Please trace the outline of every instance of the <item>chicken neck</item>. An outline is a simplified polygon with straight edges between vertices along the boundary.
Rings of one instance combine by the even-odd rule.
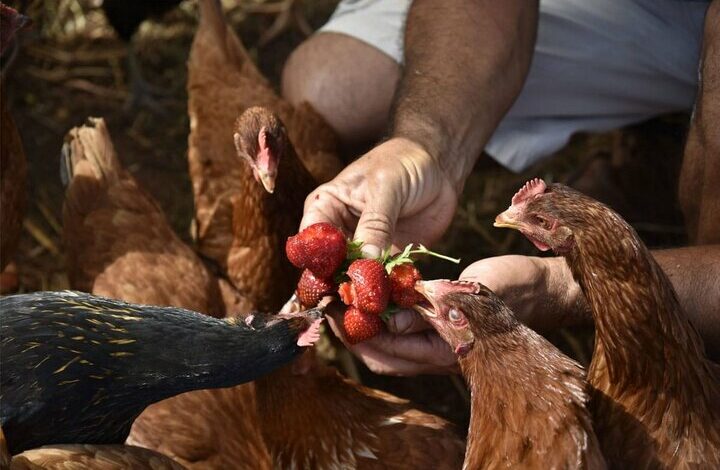
[[[702,339],[684,314],[669,280],[631,227],[618,218],[611,218],[615,226],[609,229],[621,236],[611,243],[608,237],[594,233],[584,233],[576,238],[576,248],[565,257],[591,308],[596,328],[595,350],[588,372],[588,381],[601,392],[614,399],[639,404],[638,418],[652,420],[655,427],[662,427],[663,413],[653,413],[649,410],[670,407],[671,402],[686,404],[701,412],[711,412],[712,395],[717,396],[717,382],[712,379],[711,365],[705,357]],[[661,393],[672,389],[675,393]]]
[[[541,468],[578,466],[583,457],[582,452],[587,442],[595,440],[585,404],[587,398],[582,368],[533,331],[519,324],[512,331],[485,337],[476,342],[470,353],[459,361],[464,376],[471,390],[471,415],[464,468],[487,468],[496,466],[519,465]],[[552,465],[545,459],[549,454],[560,460]]]

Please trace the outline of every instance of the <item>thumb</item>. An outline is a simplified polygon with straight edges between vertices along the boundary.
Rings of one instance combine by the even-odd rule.
[[[368,197],[365,207],[360,216],[354,237],[364,242],[362,249],[363,255],[368,258],[376,258],[380,256],[383,249],[390,245],[393,236],[398,215],[400,211],[400,201],[394,191],[385,189]]]

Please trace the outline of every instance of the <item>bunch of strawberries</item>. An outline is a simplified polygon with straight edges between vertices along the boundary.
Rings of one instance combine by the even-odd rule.
[[[305,307],[313,307],[326,295],[337,293],[342,301],[348,306],[345,312],[343,322],[347,340],[353,344],[369,339],[381,331],[384,318],[399,308],[408,308],[424,299],[415,289],[415,283],[423,278],[410,257],[416,254],[428,254],[456,262],[460,261],[431,252],[421,245],[414,250],[412,244],[407,246],[402,253],[391,257],[388,251],[379,259],[365,259],[361,257],[362,242],[347,240],[340,229],[328,223],[317,223],[306,228],[296,235],[287,239],[286,254],[292,264],[303,270],[297,288],[297,294],[300,301]]]

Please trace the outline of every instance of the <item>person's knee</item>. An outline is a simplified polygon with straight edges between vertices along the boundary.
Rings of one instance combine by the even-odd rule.
[[[377,138],[386,127],[393,94],[400,74],[398,65],[394,60],[375,48],[352,37],[335,33],[319,33],[301,44],[292,54],[285,65],[282,78],[282,92],[285,98],[295,105],[305,101],[310,103],[329,123],[345,143],[357,143]]]

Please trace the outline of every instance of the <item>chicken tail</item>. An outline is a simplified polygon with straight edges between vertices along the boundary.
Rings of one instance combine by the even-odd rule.
[[[105,121],[101,118],[94,118],[90,117],[85,125],[72,129],[67,135],[61,151],[61,162],[60,175],[63,185],[67,188],[76,176],[83,175],[96,179],[105,180],[116,180],[122,170],[109,134]]]

